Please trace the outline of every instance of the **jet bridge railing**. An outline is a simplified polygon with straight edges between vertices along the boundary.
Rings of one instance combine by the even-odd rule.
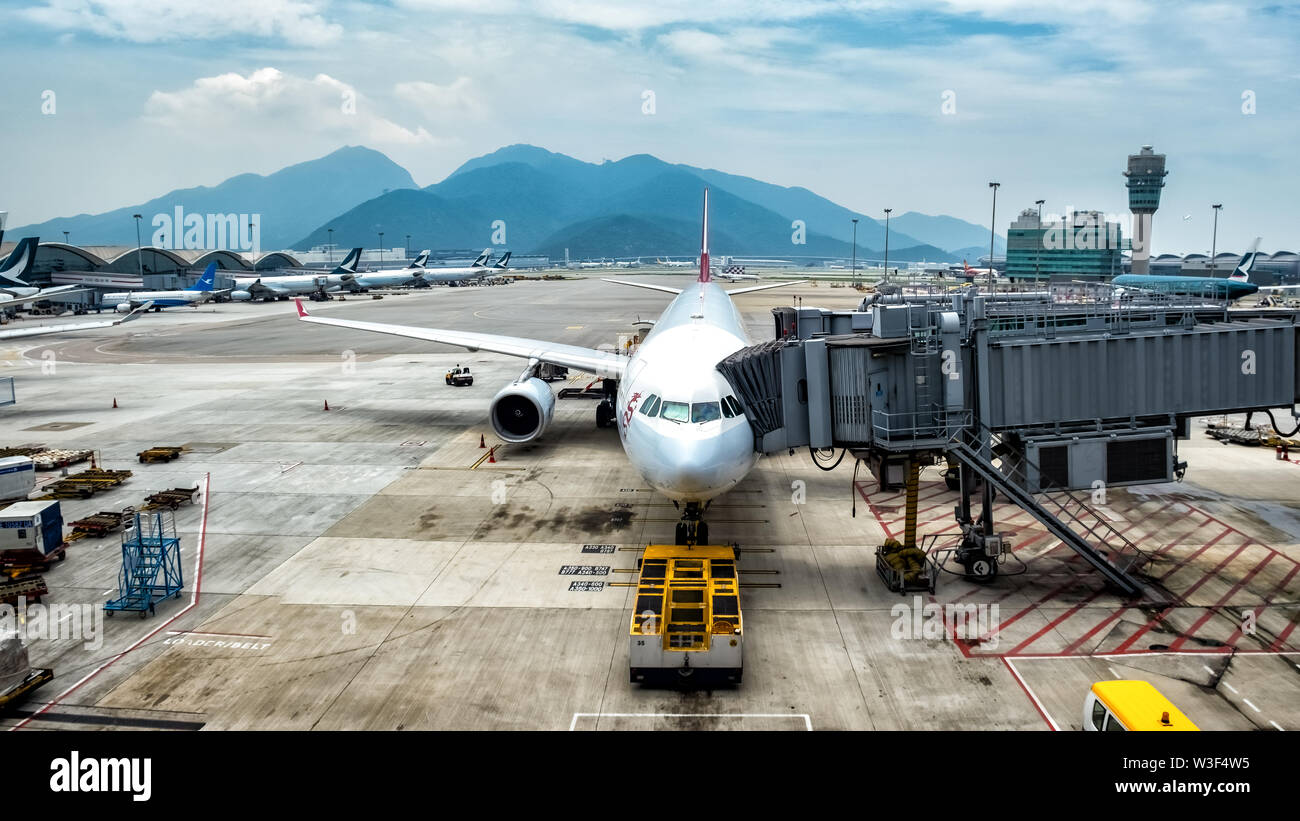
[[[877,409],[872,411],[872,430],[876,444],[888,449],[903,450],[914,450],[929,447],[941,447],[971,425],[972,415],[969,409],[948,411],[936,405],[927,410],[891,413]]]

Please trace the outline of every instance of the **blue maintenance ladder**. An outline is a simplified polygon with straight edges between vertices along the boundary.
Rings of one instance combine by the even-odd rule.
[[[133,522],[122,531],[122,566],[119,572],[119,596],[104,603],[103,608],[110,616],[117,611],[137,611],[143,619],[146,612],[153,613],[157,604],[171,597],[179,597],[184,586],[179,543],[175,528],[174,516],[169,510],[149,513],[135,513]]]

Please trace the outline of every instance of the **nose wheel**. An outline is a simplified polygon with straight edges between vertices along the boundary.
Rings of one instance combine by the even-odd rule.
[[[709,533],[707,523],[702,520],[702,511],[698,503],[688,503],[681,520],[676,524],[675,544],[683,546],[709,544]]]

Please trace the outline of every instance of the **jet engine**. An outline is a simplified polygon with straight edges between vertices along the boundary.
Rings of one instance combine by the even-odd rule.
[[[245,290],[235,290],[230,295],[231,301],[251,301],[251,295],[249,291]]]
[[[555,396],[548,384],[540,379],[533,377],[506,386],[492,400],[489,411],[490,422],[497,435],[507,443],[523,443],[538,438],[553,419],[555,406]]]
[[[127,302],[117,304],[115,308],[115,312],[122,313],[129,313],[132,309],[132,304]]]

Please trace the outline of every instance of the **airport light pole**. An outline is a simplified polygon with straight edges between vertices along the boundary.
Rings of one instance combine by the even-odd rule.
[[[857,225],[859,221],[857,217],[852,219],[853,229],[852,252],[851,275],[852,281],[855,287],[857,286],[856,267],[856,233]]]
[[[1213,276],[1215,269],[1215,256],[1217,248],[1217,221],[1219,213],[1223,205],[1221,204],[1213,204],[1212,207],[1214,213],[1214,217],[1212,237],[1212,247],[1209,266],[1209,276]]]
[[[1036,272],[1035,281],[1041,280],[1041,252],[1045,235],[1042,224],[1042,207],[1046,200],[1040,199],[1035,202],[1038,209],[1038,224],[1039,234],[1036,251]]]
[[[383,258],[383,240],[384,232],[378,232],[379,248],[379,268],[383,269],[382,268]]]
[[[332,266],[332,255],[333,241],[332,237],[334,230],[333,228],[327,229],[329,239],[327,249],[327,255],[328,263]]]
[[[254,272],[256,271],[257,261],[257,251],[255,247],[252,251],[252,265]],[[255,224],[251,219],[249,222],[249,237],[251,238],[253,235]]]
[[[62,233],[64,234],[65,238],[65,245],[70,243],[69,239],[70,235],[70,231],[63,231]]]
[[[410,258],[410,241],[411,235],[407,233],[406,237],[405,254],[405,258],[409,260]]]
[[[889,224],[892,207],[883,209],[886,216],[885,249],[884,247],[884,274],[887,281],[889,273],[888,262],[889,236]]]
[[[988,184],[993,191],[990,247],[989,270],[989,290],[991,294],[994,290],[995,277],[994,268],[994,252],[996,232],[996,194],[1000,183],[991,181]]]
[[[142,214],[133,214],[133,218],[136,222],[137,240],[137,257],[140,276],[143,284],[142,253],[140,231],[140,221],[142,218]]]

